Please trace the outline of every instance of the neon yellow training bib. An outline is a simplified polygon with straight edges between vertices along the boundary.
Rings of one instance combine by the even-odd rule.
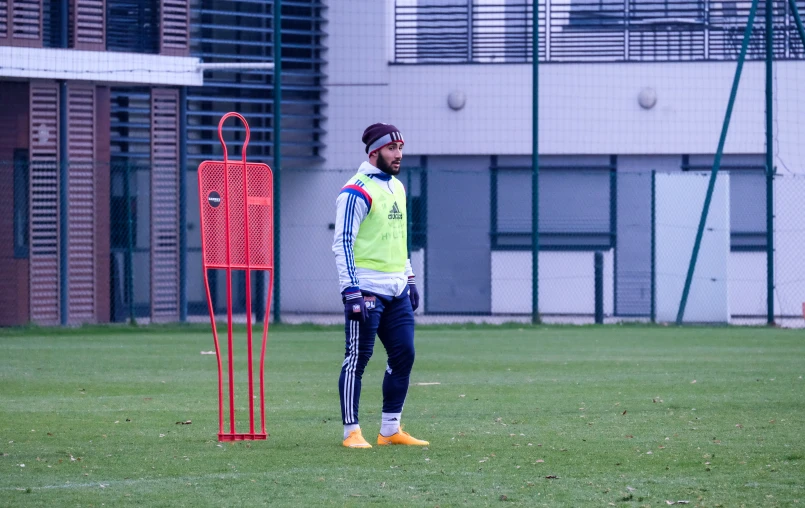
[[[391,177],[393,194],[388,192],[366,175],[358,174],[357,178],[363,182],[372,199],[370,211],[361,224],[354,245],[355,266],[383,272],[404,272],[407,258],[407,217],[405,189],[398,179]]]

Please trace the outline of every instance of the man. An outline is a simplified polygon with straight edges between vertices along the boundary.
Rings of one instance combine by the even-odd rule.
[[[377,439],[377,445],[411,445],[426,446],[428,442],[414,438],[402,430],[400,421],[414,359],[414,313],[420,302],[407,250],[406,190],[395,176],[399,174],[404,142],[401,132],[391,124],[377,123],[367,127],[362,137],[368,159],[342,189],[336,201],[337,208],[333,249],[335,255],[345,313],[346,350],[339,380],[339,391],[344,432],[343,446],[351,448],[372,448],[363,437],[358,418],[362,374],[373,352],[375,336],[379,337],[388,355],[387,365],[382,387],[383,401],[380,432]]]

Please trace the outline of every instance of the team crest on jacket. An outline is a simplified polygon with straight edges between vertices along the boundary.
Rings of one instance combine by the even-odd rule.
[[[396,201],[395,201],[388,215],[388,219],[392,220],[397,219],[401,220],[403,218],[403,214],[401,213],[397,204]]]

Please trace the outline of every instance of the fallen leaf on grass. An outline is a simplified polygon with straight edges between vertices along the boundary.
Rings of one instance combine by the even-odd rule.
[[[192,424],[192,422],[191,420],[188,420],[184,421],[177,421],[176,424],[179,425],[188,425]]]
[[[509,498],[505,495],[501,495],[499,499],[501,501],[507,501],[508,499]]]
[[[622,416],[623,415],[627,414],[627,410],[625,410],[622,412]]]
[[[547,479],[559,479],[559,477],[555,475],[548,475],[544,477]]]

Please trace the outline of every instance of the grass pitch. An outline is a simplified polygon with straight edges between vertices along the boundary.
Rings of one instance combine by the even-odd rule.
[[[664,506],[685,501],[690,506],[805,506],[805,331],[752,328],[678,328],[631,326],[580,327],[514,326],[422,327],[417,330],[417,357],[403,419],[409,432],[432,443],[428,448],[376,447],[366,451],[342,448],[337,382],[343,351],[342,328],[274,327],[270,333],[266,372],[269,441],[260,442],[218,443],[216,357],[200,353],[213,349],[209,327],[89,328],[70,330],[0,330],[0,506],[418,506]],[[386,360],[379,341],[364,378],[361,417],[365,435],[372,443],[380,425],[380,385]],[[238,415],[246,414],[245,397],[238,397]]]

